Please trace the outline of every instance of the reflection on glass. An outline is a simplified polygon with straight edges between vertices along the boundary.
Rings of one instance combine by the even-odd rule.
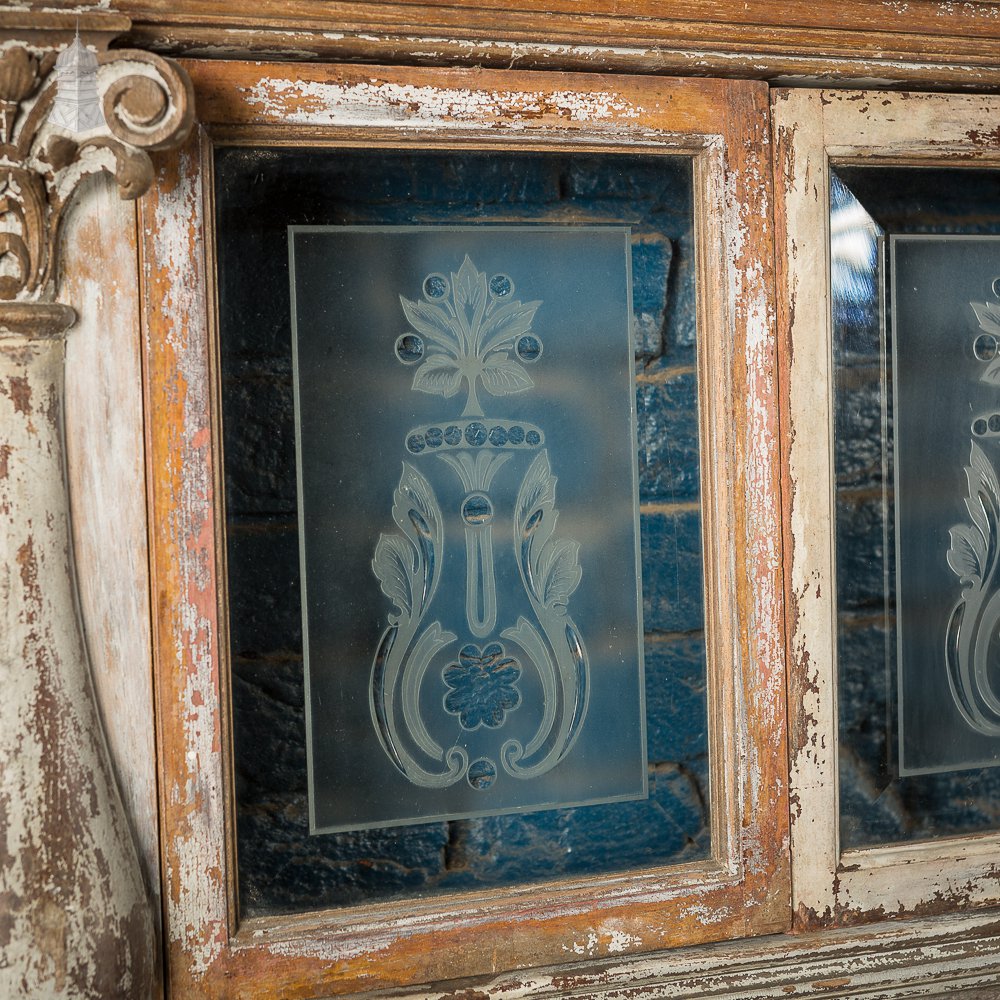
[[[969,724],[976,671],[950,665],[971,634],[953,626],[967,613],[962,593],[975,600],[970,560],[978,549],[980,480],[972,450],[979,416],[989,422],[988,386],[979,379],[988,364],[976,357],[987,350],[973,303],[993,297],[991,267],[1000,276],[995,233],[1000,233],[1000,178],[996,171],[837,166],[831,182],[831,227],[837,571],[839,762],[842,848],[988,830],[1000,824],[997,740]]]
[[[311,827],[317,833],[637,798],[646,794],[632,347],[630,326],[629,231],[621,227],[306,227],[289,231],[303,589]]]
[[[692,162],[686,155],[219,148],[215,161],[222,419],[238,886],[242,915],[262,915],[416,897],[695,861],[711,856],[708,730],[701,532]],[[305,681],[287,228],[295,226],[508,226],[629,227],[640,509],[647,798],[310,835]],[[322,558],[334,577],[351,546],[376,614],[368,632],[351,638],[361,667],[349,721],[364,739],[376,732],[368,696],[374,652],[395,608],[371,568],[380,535],[404,534],[392,516],[404,460],[432,482],[444,517],[447,552],[459,562],[458,579],[465,581],[465,520],[475,529],[489,516],[481,498],[461,491],[459,476],[433,455],[448,447],[469,397],[466,384],[451,398],[411,388],[428,342],[406,319],[399,297],[426,302],[422,281],[431,274],[449,281],[468,253],[478,272],[509,277],[521,304],[542,301],[531,322],[538,344],[526,340],[512,356],[539,388],[556,374],[546,315],[555,302],[546,273],[519,274],[509,258],[494,264],[465,248],[447,268],[433,261],[405,279],[390,278],[376,359],[395,400],[428,406],[433,414],[381,434],[347,434],[341,424],[328,429],[329,445],[357,463],[360,448],[374,448],[395,473],[369,496],[357,471],[336,477],[336,488],[358,511]],[[502,655],[467,628],[447,664],[433,680],[453,711],[437,706],[456,734],[499,735],[526,713],[539,683],[520,651],[501,637]],[[560,424],[525,413],[491,420],[482,450],[495,451],[488,433],[499,424],[518,447],[517,425],[546,435],[542,447],[524,446],[496,473],[490,491],[547,448],[560,518],[552,539],[578,541],[581,581],[567,603],[591,665],[601,652],[588,637],[581,602],[587,587],[606,572],[590,555],[588,534],[566,523],[573,471],[554,450]],[[536,390],[494,398],[478,380],[477,397],[486,415],[530,403]],[[475,803],[490,771],[470,752],[469,775],[453,785]],[[503,571],[496,553],[513,546],[512,521],[502,530],[493,514],[494,568]],[[595,717],[596,687],[567,760],[577,752]],[[362,622],[358,592],[339,607],[344,620]],[[392,264],[381,259],[358,270],[385,275]],[[465,620],[466,593],[461,585],[453,617]],[[409,429],[424,436],[423,451],[406,447]],[[394,768],[375,737],[374,752]],[[524,590],[512,557],[513,584]],[[442,406],[456,416],[441,426]],[[575,386],[563,377],[563,396]]]
[[[1000,371],[996,362],[1000,300],[991,301],[993,281],[1000,275],[1000,238],[952,236],[894,236],[889,243],[894,305],[892,319],[895,433],[899,725],[900,773],[906,774],[1000,763],[1000,713],[997,632],[1000,621],[1000,580],[997,575],[1000,488],[995,467],[1000,426]]]

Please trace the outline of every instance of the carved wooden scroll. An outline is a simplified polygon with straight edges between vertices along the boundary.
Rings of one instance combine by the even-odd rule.
[[[148,151],[179,144],[191,127],[193,109],[188,78],[174,63],[140,51],[89,52],[77,38],[75,63],[65,56],[57,67],[56,40],[36,31],[29,45],[0,41],[0,615],[0,995],[64,998],[150,997],[157,985],[159,961],[154,918],[104,740],[76,609],[62,430],[65,332],[76,320],[72,308],[57,302],[60,231],[70,201],[85,177],[100,172],[112,173],[124,199],[145,193],[154,176]],[[74,103],[91,94],[101,110],[73,118]],[[98,18],[85,15],[87,30]],[[52,114],[61,99],[63,114]]]

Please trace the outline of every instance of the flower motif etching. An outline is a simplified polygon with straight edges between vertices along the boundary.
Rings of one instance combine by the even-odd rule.
[[[517,708],[521,702],[521,695],[517,687],[522,668],[514,658],[506,656],[502,644],[493,642],[482,648],[469,643],[459,651],[459,662],[450,664],[443,671],[442,676],[449,689],[444,700],[445,710],[460,717],[461,727],[470,731],[482,726],[496,729],[504,724],[506,713]]]
[[[477,270],[467,254],[457,274],[429,274],[422,284],[423,300],[412,301],[400,295],[403,311],[416,334],[405,334],[396,341],[396,356],[405,364],[419,364],[414,374],[412,389],[451,398],[467,383],[468,397],[463,416],[483,416],[477,396],[477,384],[495,397],[528,391],[534,384],[523,363],[533,364],[542,353],[542,340],[529,329],[541,301],[523,303],[513,298],[514,284],[508,276],[499,273],[490,277]]]
[[[395,336],[395,359],[413,368],[412,389],[449,398],[466,389],[467,401],[461,417],[427,411],[427,421],[409,428],[404,438],[406,453],[419,457],[422,473],[407,461],[394,497],[393,518],[400,531],[380,535],[372,565],[384,592],[396,605],[373,658],[369,707],[382,747],[401,773],[421,787],[444,789],[465,777],[476,790],[491,788],[500,769],[523,781],[551,771],[573,747],[586,715],[589,696],[589,666],[584,642],[567,606],[582,577],[576,541],[556,536],[555,476],[551,472],[543,430],[522,418],[483,414],[476,387],[496,398],[527,391],[534,384],[526,369],[543,356],[544,344],[531,327],[542,301],[523,303],[514,297],[515,284],[508,274],[480,272],[466,254],[457,272],[426,274],[416,301],[399,296],[410,330]],[[450,530],[431,481],[441,480],[445,466],[458,476],[462,500],[447,509],[462,520]],[[446,690],[432,713],[419,691],[430,670],[443,679]],[[516,469],[522,480],[512,512],[508,506],[513,483],[493,493],[493,481],[501,469]],[[532,671],[527,691],[531,711],[510,723],[508,715],[526,700],[520,687],[524,670]],[[504,628],[504,605],[513,600],[523,612]],[[512,594],[498,586],[497,559],[504,561]],[[489,747],[491,734],[505,727],[501,746]],[[447,546],[464,546],[464,587],[461,553],[444,553]],[[454,482],[440,485],[454,499]],[[516,566],[523,592],[510,573]],[[470,640],[460,648],[458,636],[464,633]],[[434,601],[440,583],[445,596]],[[480,730],[472,743],[463,737]],[[541,719],[532,714],[541,701]],[[500,550],[496,541],[509,531]],[[481,750],[491,755],[471,760]]]

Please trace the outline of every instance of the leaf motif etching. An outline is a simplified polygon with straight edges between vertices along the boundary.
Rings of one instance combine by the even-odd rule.
[[[986,440],[1000,435],[1000,414],[981,414],[973,420],[969,463],[964,468],[967,490],[965,504],[968,520],[951,526],[946,562],[962,586],[962,592],[949,617],[945,638],[945,657],[949,689],[962,717],[972,729],[986,736],[1000,736],[1000,634],[1000,581],[998,577],[1000,521],[1000,483],[995,467],[976,438]],[[1000,387],[1000,302],[971,302],[971,308],[981,329],[973,343],[973,354],[984,366],[979,380]]]
[[[979,445],[972,441],[969,464],[964,468],[969,490],[965,502],[970,522],[953,525],[949,531],[950,541],[946,562],[962,584],[962,593],[949,618],[945,646],[949,686],[955,702],[966,722],[976,731],[989,736],[1000,736],[1000,704],[994,679],[1000,647],[997,634],[1000,623],[1000,588],[997,584],[998,552],[998,527],[1000,523],[1000,484],[995,470]]]
[[[383,749],[399,771],[416,785],[443,789],[464,777],[470,787],[485,794],[504,777],[528,780],[552,770],[570,752],[583,725],[589,698],[589,662],[582,633],[568,612],[569,603],[582,578],[578,542],[556,536],[555,486],[544,430],[525,420],[483,413],[479,393],[497,400],[535,387],[527,368],[542,358],[543,339],[532,327],[542,302],[514,299],[514,281],[505,273],[486,275],[466,256],[456,273],[433,272],[424,278],[419,299],[399,298],[410,329],[393,342],[397,361],[413,368],[412,390],[451,399],[465,389],[464,409],[402,433],[406,454],[392,512],[398,531],[379,536],[372,568],[393,608],[373,659],[370,690],[371,717]],[[447,516],[436,497],[457,493],[461,500]],[[509,542],[498,543],[493,532],[505,520],[510,526]],[[448,596],[435,600],[445,572],[459,577],[443,586]],[[456,552],[447,557],[444,544],[452,536],[458,543]],[[499,566],[507,567],[505,590],[498,588]],[[520,476],[498,491],[504,475]],[[472,636],[456,650],[460,635]]]
[[[974,342],[973,349],[977,359],[986,363],[979,380],[1000,387],[1000,302],[991,302],[985,301],[969,303],[979,324],[981,333]]]
[[[524,303],[513,298],[514,284],[508,276],[500,273],[490,277],[477,270],[467,255],[457,273],[428,275],[422,285],[423,300],[412,300],[400,296],[403,312],[415,333],[402,335],[397,342],[397,356],[405,363],[418,365],[413,378],[412,389],[451,398],[465,385],[468,393],[463,416],[483,416],[476,389],[479,384],[494,397],[527,391],[535,385],[523,363],[535,363],[542,353],[542,342],[530,329],[540,301]]]

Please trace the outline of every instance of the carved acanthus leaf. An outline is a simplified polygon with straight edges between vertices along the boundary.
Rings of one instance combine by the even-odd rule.
[[[39,61],[22,47],[15,47],[7,50],[0,59],[0,100],[7,102],[20,103],[33,93],[39,80]]]

